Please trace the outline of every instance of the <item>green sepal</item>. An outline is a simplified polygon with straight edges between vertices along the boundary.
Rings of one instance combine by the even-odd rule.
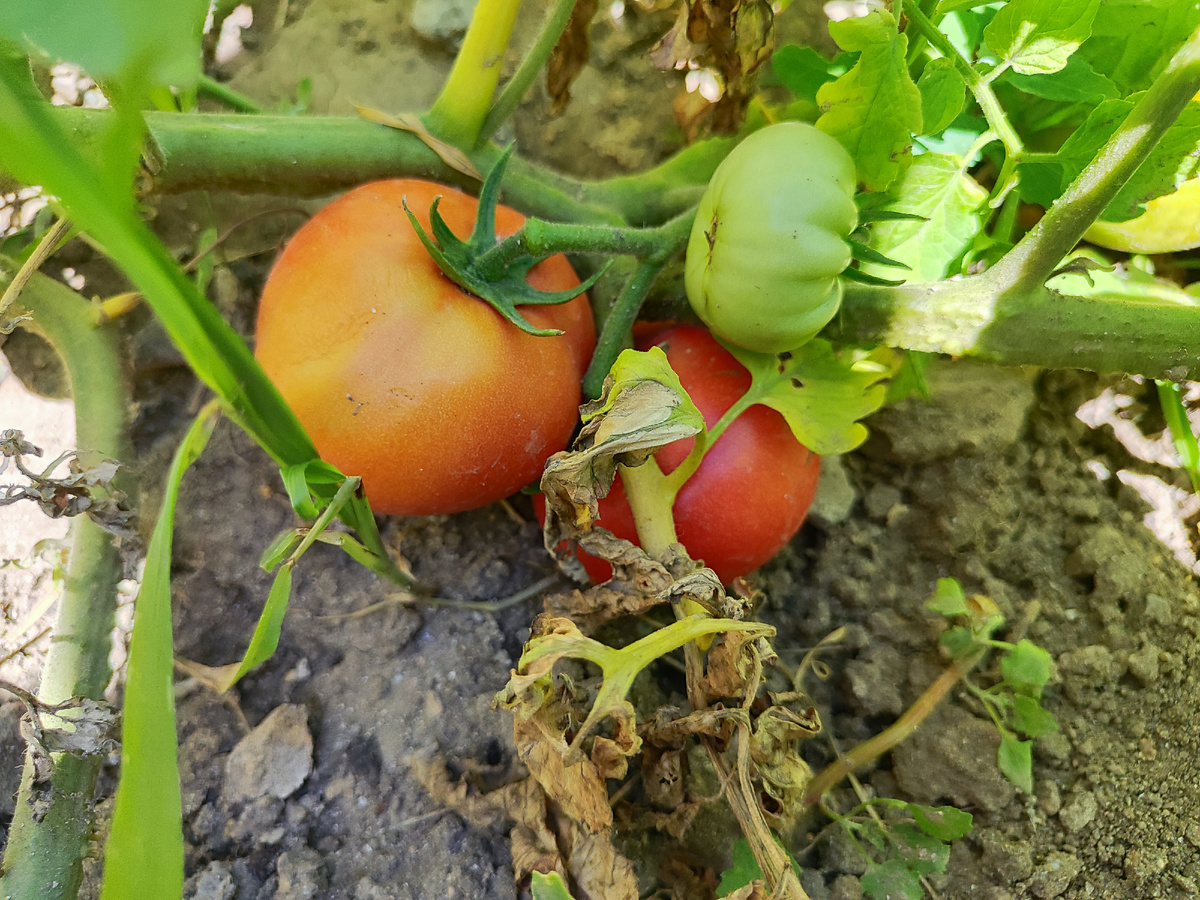
[[[495,212],[503,170],[512,152],[512,144],[502,154],[488,174],[482,186],[476,219],[471,236],[467,241],[459,240],[438,212],[439,198],[434,198],[430,208],[430,236],[403,201],[403,208],[420,240],[442,272],[459,287],[488,303],[509,322],[525,332],[537,336],[561,335],[561,329],[537,329],[517,309],[518,305],[558,305],[574,299],[592,287],[607,270],[607,264],[574,289],[552,292],[536,290],[527,281],[528,272],[545,258],[522,254],[506,263],[499,272],[479,265],[480,258],[499,243],[495,231]]]
[[[858,269],[848,268],[841,272],[839,277],[852,281],[865,284],[879,286],[899,286],[905,283],[903,280],[891,280],[868,274]]]
[[[911,271],[911,267],[904,263],[893,259],[856,240],[848,239],[846,243],[850,246],[854,258],[860,261],[869,262],[888,267],[905,269]]]
[[[863,225],[879,221],[886,221],[905,220],[926,222],[929,218],[916,214],[888,209],[878,208],[880,209],[859,209],[859,224]]]

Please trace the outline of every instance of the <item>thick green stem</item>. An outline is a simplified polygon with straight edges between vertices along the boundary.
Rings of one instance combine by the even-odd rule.
[[[509,264],[522,257],[532,257],[540,260],[559,253],[591,253],[607,255],[631,255],[661,264],[683,250],[687,243],[695,213],[691,210],[663,225],[652,228],[613,227],[604,225],[580,225],[548,222],[538,219],[528,219],[519,231],[502,241],[478,259],[478,265],[482,271],[502,272]]]
[[[145,193],[171,193],[209,189],[317,197],[372,180],[394,177],[423,177],[469,189],[477,187],[476,181],[449,167],[414,134],[352,117],[337,117],[151,112],[144,115],[149,135],[140,188]],[[712,139],[691,145],[647,172],[598,181],[585,181],[565,176],[514,156],[502,181],[505,200],[529,214],[567,222],[648,225],[661,223],[695,206],[716,166],[737,143],[735,139]],[[103,135],[111,118],[111,111],[55,106],[48,111],[88,159],[99,160]],[[500,149],[486,143],[470,154],[479,171],[487,171],[499,155]],[[0,190],[15,190],[18,183],[0,176]]]
[[[677,541],[672,509],[674,496],[667,488],[666,480],[655,458],[651,457],[643,465],[632,467],[623,465],[619,467],[623,485],[635,522],[640,546],[652,557],[662,557],[669,546]]]
[[[877,344],[927,352],[974,357],[1005,365],[1032,365],[1051,368],[1081,368],[1103,373],[1122,372],[1172,380],[1200,380],[1200,307],[1162,301],[1064,295],[1043,287],[997,295],[985,274],[956,281],[888,287],[847,284],[840,313],[825,335],[848,343]]]
[[[582,382],[583,395],[588,398],[595,398],[600,396],[605,378],[620,352],[624,349],[640,309],[664,264],[651,260],[641,262],[632,274],[606,316],[591,362]]]
[[[22,900],[74,897],[79,887],[83,861],[92,832],[94,812],[92,795],[102,756],[54,755],[55,771],[48,787],[49,810],[44,817],[34,814],[31,761],[27,758],[0,879],[0,897]],[[126,430],[127,391],[116,334],[111,328],[92,326],[88,305],[68,288],[42,275],[33,275],[16,303],[34,318],[21,324],[38,332],[52,344],[64,360],[75,398],[77,446],[119,460],[131,459]],[[82,515],[72,523],[68,574],[38,696],[43,703],[59,703],[78,696],[101,701],[111,674],[108,662],[121,566],[110,535]],[[0,259],[0,283],[6,283],[14,273]],[[117,486],[131,493],[131,478],[124,473]]]
[[[1024,239],[986,275],[997,292],[1018,291],[1037,291],[1145,160],[1186,106],[1200,89],[1200,31],[1199,27],[1176,54],[1166,69],[1141,97],[1112,138]],[[1135,333],[1144,341],[1140,332],[1122,332],[1116,336],[1126,340]]]
[[[466,35],[448,79],[435,103],[424,118],[425,123],[436,136],[462,148],[473,148],[478,141],[498,83],[504,58],[521,0],[479,0]]]
[[[517,71],[506,84],[490,110],[479,133],[479,141],[485,141],[491,138],[497,130],[514,112],[546,63],[570,21],[577,0],[558,0],[537,39],[522,61]]]

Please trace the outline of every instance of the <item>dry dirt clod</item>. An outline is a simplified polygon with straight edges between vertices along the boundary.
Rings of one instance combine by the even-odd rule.
[[[229,802],[244,802],[267,796],[283,800],[294,793],[304,782],[312,770],[313,754],[313,740],[308,728],[306,707],[293,704],[284,704],[276,708],[248,735],[235,746],[226,763],[224,792]]]

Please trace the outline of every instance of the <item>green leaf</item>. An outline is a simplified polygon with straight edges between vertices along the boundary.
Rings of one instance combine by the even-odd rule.
[[[880,382],[888,372],[884,368],[867,360],[853,361],[847,353],[839,358],[828,341],[815,339],[794,351],[777,355],[756,353],[721,342],[752,374],[752,386],[739,403],[762,403],[784,416],[797,440],[820,455],[845,453],[860,445],[867,436],[867,429],[858,421],[881,407],[887,392]]]
[[[1189,294],[1172,282],[1158,278],[1138,267],[1120,266],[1108,271],[1093,268],[1087,271],[1068,270],[1050,279],[1046,286],[1062,293],[1090,297],[1171,303],[1191,307],[1200,306],[1200,299]],[[1103,258],[1093,252],[1079,251],[1066,261],[1083,260],[1101,262]]]
[[[947,617],[965,615],[969,612],[964,591],[958,581],[953,578],[938,578],[934,596],[924,604],[925,609]]]
[[[966,89],[964,81],[951,60],[944,58],[937,58],[929,61],[917,82],[922,102],[922,134],[936,134],[947,128],[962,111],[965,105]]]
[[[1023,75],[1057,72],[1064,68],[1069,58],[1090,35],[1100,0],[1011,0],[996,13],[984,32],[984,39],[988,46],[1000,59],[1001,65]]]
[[[284,617],[289,603],[293,577],[293,566],[285,564],[280,567],[273,582],[247,651],[235,672],[222,686],[223,690],[235,684],[251,670],[271,658],[278,646]]]
[[[1036,698],[1040,697],[1042,689],[1052,675],[1052,661],[1049,653],[1028,639],[1022,639],[1001,659],[1001,672],[1004,680],[1015,692]]]
[[[1100,217],[1106,221],[1121,221],[1139,215],[1147,201],[1172,192],[1184,182],[1200,174],[1200,102],[1193,101],[1187,105],[1144,162],[1129,179]]]
[[[1200,102],[1187,104],[1180,116],[1101,215],[1105,221],[1124,221],[1138,215],[1147,201],[1174,191],[1183,182],[1200,174]],[[1021,165],[1021,196],[1027,201],[1049,206],[1093,159],[1126,118],[1136,97],[1122,100],[1106,100],[1098,105],[1052,157]]]
[[[176,0],[160,3],[147,3],[142,0],[27,0],[9,0],[0,6],[0,35],[56,61],[74,62],[96,79],[126,78],[139,71],[151,86],[191,87],[200,75],[202,29],[209,6],[208,0]]]
[[[1054,733],[1058,730],[1058,725],[1052,714],[1043,708],[1038,700],[1023,694],[1015,694],[1013,698],[1013,723],[1018,730],[1029,738],[1035,738]]]
[[[1189,475],[1195,493],[1200,493],[1200,448],[1182,399],[1181,388],[1178,383],[1159,380],[1156,384],[1161,408],[1182,466]]]
[[[927,807],[914,803],[907,803],[907,808],[912,816],[917,827],[927,834],[946,842],[962,838],[971,832],[973,825],[973,818],[971,814],[951,806]]]
[[[555,872],[545,874],[534,871],[531,876],[531,891],[533,900],[573,900],[572,896],[559,875]]]
[[[987,192],[968,176],[960,158],[935,153],[926,153],[917,157],[889,191],[890,199],[883,207],[921,216],[924,221],[895,221],[872,225],[870,244],[873,249],[910,267],[912,273],[905,273],[907,280],[914,282],[935,281],[951,273],[951,264],[962,256],[982,227],[981,211],[987,201]],[[895,270],[868,264],[863,267],[865,272],[881,277],[896,276]]]
[[[833,64],[810,47],[793,44],[786,44],[775,51],[770,60],[770,67],[776,79],[789,91],[798,98],[815,101],[818,89],[844,71],[831,71]]]
[[[260,556],[259,566],[266,572],[271,572],[285,560],[296,548],[302,540],[302,536],[298,528],[289,528],[282,531],[268,546]]]
[[[1181,44],[1200,23],[1200,4],[1192,0],[1106,0],[1097,12],[1092,29],[1092,36],[1080,49],[1079,54],[1088,60],[1095,70],[1114,81],[1122,93],[1145,89],[1160,73]]]
[[[1007,779],[1027,794],[1033,794],[1032,759],[1032,740],[1019,740],[1014,734],[1004,731],[1002,737],[997,757],[998,766]]]
[[[314,497],[327,501],[339,485],[345,480],[345,476],[332,465],[319,459],[310,459],[300,464],[281,466],[281,475],[292,506],[300,517],[306,519],[316,518],[319,513],[319,506],[314,501]]]
[[[903,844],[902,857],[907,866],[918,875],[928,875],[944,872],[948,863],[950,850],[949,844],[907,823],[901,823],[894,826],[892,830],[893,836]]]
[[[870,190],[879,191],[887,188],[910,158],[912,135],[922,131],[922,95],[911,79],[905,60],[907,37],[896,30],[896,22],[890,12],[875,9],[866,16],[830,23],[830,33],[844,50],[860,52],[860,58],[853,68],[835,81],[822,85],[817,94],[817,101],[823,112],[816,126],[839,140],[855,160],[859,180]]]
[[[1049,100],[1070,103],[1081,102],[1095,105],[1103,100],[1120,97],[1120,91],[1110,79],[1094,70],[1089,62],[1080,54],[1074,54],[1069,59],[1065,67],[1060,71],[1051,75],[1042,74],[1026,75],[1011,73],[1005,76],[1005,81],[1024,93]]]
[[[120,774],[110,834],[106,846],[101,900],[127,900],[134,897],[177,898],[182,895],[184,866],[181,799],[176,739],[170,577],[175,509],[182,476],[205,448],[216,422],[218,407],[211,402],[195,419],[175,453],[168,475],[163,501],[146,556],[143,578],[136,603],[126,679]]]
[[[722,873],[717,890],[717,894],[722,897],[746,886],[755,880],[762,880],[764,876],[755,858],[748,842],[743,836],[734,841],[731,866]]]
[[[977,642],[974,635],[970,629],[964,626],[955,626],[944,631],[939,639],[939,645],[951,658],[956,659],[963,657],[977,649]]]
[[[876,900],[923,900],[924,891],[917,874],[910,869],[903,860],[890,859],[880,864],[871,864],[862,877],[861,883],[864,896]]]
[[[756,880],[766,880],[755,858],[748,842],[744,837],[738,837],[733,846],[731,866],[723,872],[716,893],[722,897],[746,886]],[[778,837],[774,836],[777,844],[783,848],[797,875],[800,876],[800,866]]]

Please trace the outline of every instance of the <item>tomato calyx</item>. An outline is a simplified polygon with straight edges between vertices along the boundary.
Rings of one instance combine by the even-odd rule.
[[[509,145],[489,172],[482,186],[476,219],[470,239],[464,241],[456,236],[438,212],[440,198],[434,198],[430,208],[430,235],[425,230],[404,201],[403,208],[422,243],[442,272],[458,286],[489,304],[509,322],[525,332],[537,336],[560,335],[562,331],[551,328],[538,328],[528,321],[516,307],[523,305],[556,305],[569,302],[593,286],[605,270],[599,270],[575,289],[560,291],[543,291],[533,288],[527,281],[528,271],[548,257],[526,253],[507,255],[501,265],[488,265],[496,256],[484,257],[500,244],[495,230],[495,214],[503,171],[514,147]]]
[[[873,249],[865,243],[868,238],[868,229],[872,223],[880,221],[908,220],[927,221],[926,217],[901,211],[882,209],[859,209],[859,225],[847,240],[855,262],[868,262],[885,267],[912,270],[907,264],[893,259]],[[881,286],[898,286],[904,284],[904,280],[891,280],[866,273],[852,265],[841,272],[841,277],[860,283]]]

